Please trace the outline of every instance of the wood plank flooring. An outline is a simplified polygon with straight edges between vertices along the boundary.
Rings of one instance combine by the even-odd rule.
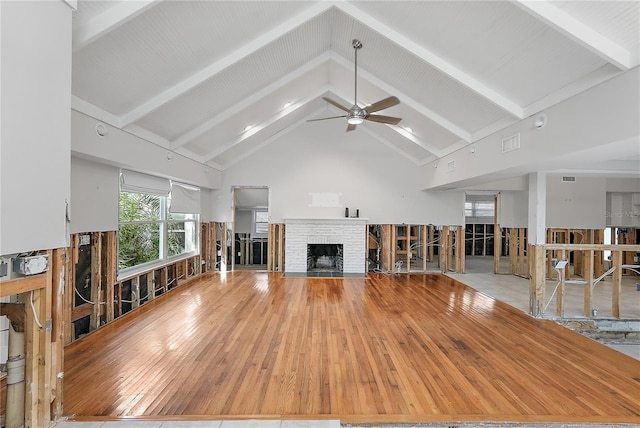
[[[281,273],[239,271],[225,274],[216,273],[179,288],[122,319],[68,346],[65,351],[64,414],[86,419],[90,417],[187,418],[305,418],[380,423],[468,421],[571,422],[615,422],[640,423],[640,362],[546,320],[536,319],[442,275],[370,275],[366,278],[284,278]]]

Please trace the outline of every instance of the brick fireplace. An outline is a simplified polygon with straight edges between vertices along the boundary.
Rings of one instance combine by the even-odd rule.
[[[367,220],[362,218],[341,218],[337,219],[285,219],[285,274],[307,274],[308,264],[308,244],[342,244],[342,276],[364,276],[366,272],[366,230]]]

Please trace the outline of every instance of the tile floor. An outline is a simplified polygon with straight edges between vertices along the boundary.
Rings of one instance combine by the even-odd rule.
[[[465,264],[466,274],[447,274],[451,277],[473,288],[525,312],[529,314],[529,280],[524,278],[506,274],[497,275],[493,274],[493,257],[467,257]],[[635,284],[640,282],[640,277],[634,276],[623,276],[623,286],[620,311],[622,319],[640,319],[640,291],[636,290]],[[583,301],[584,303],[583,285],[575,284],[566,284],[565,289],[565,318],[584,318]],[[597,318],[606,319],[612,317],[611,304],[611,280],[609,276],[595,286],[593,298],[593,307],[598,310]],[[640,360],[640,339],[632,343],[602,342],[610,347]],[[555,298],[549,301],[557,284],[557,280],[546,280],[546,299],[549,303],[545,313],[545,318],[552,319],[556,318],[555,309]]]

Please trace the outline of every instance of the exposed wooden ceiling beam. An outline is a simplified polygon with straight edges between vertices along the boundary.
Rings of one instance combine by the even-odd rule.
[[[114,2],[114,5],[75,30],[73,37],[73,50],[74,52],[86,46],[101,37],[117,28],[160,2],[149,0],[140,0],[138,1],[126,1]]]
[[[515,0],[513,3],[532,16],[548,25],[563,34],[608,62],[625,71],[637,65],[638,65],[638,58],[632,61],[631,53],[626,49],[606,37],[597,31],[555,6],[549,1],[529,1]]]
[[[259,124],[250,129],[231,141],[211,151],[203,156],[203,160],[208,161],[212,160],[216,157],[259,132],[267,128],[283,118],[301,108],[320,97],[329,89],[324,85],[311,92],[306,98],[300,100],[289,107],[281,111]]]
[[[172,143],[172,148],[178,148],[190,142],[211,129],[223,121],[241,113],[244,110],[259,101],[279,90],[296,79],[320,66],[331,59],[330,53],[328,52],[319,56],[290,73],[286,75],[252,95],[241,100],[221,113],[211,118],[175,139]]]
[[[349,15],[354,19],[361,22],[423,60],[455,80],[489,100],[514,116],[521,119],[524,118],[522,107],[515,102],[491,88],[439,56],[373,17],[363,11],[349,2],[336,2],[335,5],[338,9]]]
[[[363,69],[358,69],[358,77],[366,80],[388,93],[396,96],[400,99],[402,103],[410,107],[453,134],[466,141],[470,141],[471,137],[470,133],[460,127],[412,98],[405,93],[392,86]],[[334,53],[331,58],[338,64],[348,69],[353,67],[353,63],[341,56]]]
[[[322,14],[332,6],[332,2],[319,2],[267,32],[222,58],[158,94],[122,116],[123,126],[133,123],[165,104],[197,86],[228,67],[238,62],[293,30],[301,24]]]
[[[221,166],[223,170],[228,168],[233,165],[252,154],[263,148],[279,138],[285,135],[302,125],[308,120],[316,116],[322,109],[316,109],[311,113],[306,115],[291,125],[280,129],[252,148],[239,156]]]

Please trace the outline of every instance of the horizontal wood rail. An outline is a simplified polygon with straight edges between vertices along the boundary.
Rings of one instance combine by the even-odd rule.
[[[610,244],[545,244],[544,246],[546,250],[555,250],[578,251],[592,250],[597,251],[601,251],[608,250],[606,251],[640,252],[640,245],[624,244],[616,244],[618,245]]]
[[[565,268],[558,272],[558,283],[554,293],[556,293],[556,316],[564,317],[564,300],[565,284],[572,283],[583,286],[584,292],[584,316],[590,318],[594,316],[593,305],[593,295],[594,287],[605,275],[596,276],[594,268],[595,253],[605,251],[612,251],[611,264],[612,285],[611,310],[614,317],[620,318],[620,303],[622,287],[622,278],[623,268],[628,267],[624,260],[623,254],[631,252],[640,252],[640,245],[630,244],[546,244],[542,245],[530,245],[531,274],[529,292],[530,297],[529,304],[530,314],[537,317],[544,316],[550,301],[547,301],[545,296],[546,282],[548,275],[547,266],[551,261],[553,254],[557,260],[568,260],[571,253],[583,253],[581,259],[583,263],[581,271],[573,273],[581,277],[581,282],[571,281],[568,277],[569,269]]]
[[[0,281],[0,298],[23,293],[38,289],[45,288],[47,284],[47,274],[44,273],[10,280]]]

